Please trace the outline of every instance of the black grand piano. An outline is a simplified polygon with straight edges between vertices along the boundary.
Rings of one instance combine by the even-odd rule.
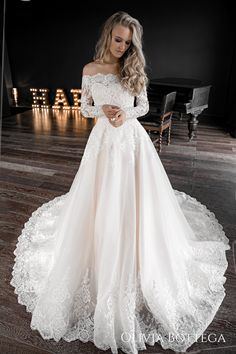
[[[150,107],[153,105],[160,105],[164,95],[172,91],[176,91],[176,99],[174,107],[174,112],[180,113],[181,117],[183,113],[189,115],[188,124],[188,136],[190,141],[196,136],[197,132],[197,128],[198,122],[197,118],[208,106],[208,101],[211,85],[203,83],[199,80],[183,78],[166,78],[150,79],[148,90],[148,96]]]

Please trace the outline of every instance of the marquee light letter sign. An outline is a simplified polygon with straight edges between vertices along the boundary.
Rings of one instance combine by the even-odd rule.
[[[81,97],[81,89],[72,89],[70,90],[73,95],[73,99],[74,105],[73,104],[72,109],[80,109]]]
[[[39,88],[41,89],[34,88],[30,88],[30,90],[32,93],[33,97],[33,101],[32,108],[48,108],[50,107],[49,103],[48,94],[49,89],[45,88]],[[42,102],[42,104],[40,103],[38,102]],[[40,93],[42,94],[39,94]]]
[[[70,109],[70,108],[67,98],[63,89],[57,89],[56,91],[56,95],[54,105],[51,107],[55,109],[60,109],[61,107],[61,103],[64,110],[65,109]]]
[[[30,88],[31,93],[32,91],[33,99],[32,108],[48,108],[52,107],[54,109],[59,109],[70,110],[68,109],[76,110],[80,110],[81,96],[81,89],[71,89],[70,91],[72,94],[73,100],[73,104],[74,105],[70,106],[66,95],[65,90],[60,88],[56,89],[56,94],[54,102],[55,103],[51,106],[49,103],[49,89],[45,88]]]

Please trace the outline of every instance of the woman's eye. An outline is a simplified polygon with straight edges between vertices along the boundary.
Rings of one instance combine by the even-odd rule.
[[[123,41],[119,39],[115,39],[116,42],[119,43]],[[125,45],[129,46],[130,44],[130,42],[125,42]]]

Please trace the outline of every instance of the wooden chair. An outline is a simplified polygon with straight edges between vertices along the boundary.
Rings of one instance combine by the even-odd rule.
[[[154,145],[158,142],[158,152],[161,152],[162,148],[162,138],[164,133],[166,132],[167,140],[167,145],[170,145],[171,128],[173,109],[175,102],[176,96],[176,92],[171,92],[163,96],[161,104],[158,109],[158,104],[155,100],[152,100],[152,96],[150,94],[149,102],[150,108],[148,113],[144,116],[139,118],[139,120],[142,125],[147,131],[150,137],[152,133],[158,133],[158,138],[152,141]]]
[[[185,103],[186,111],[186,113],[190,115],[190,118],[188,122],[189,136],[189,140],[191,140],[195,137],[197,136],[197,126],[198,122],[197,117],[201,114],[204,109],[208,108],[208,102],[211,85],[206,86],[194,88],[193,91],[192,98],[189,103]]]

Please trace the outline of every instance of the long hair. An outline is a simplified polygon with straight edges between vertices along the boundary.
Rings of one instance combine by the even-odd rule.
[[[146,61],[143,52],[142,47],[142,43],[143,29],[141,25],[138,20],[132,17],[128,13],[121,11],[114,14],[107,19],[103,26],[102,30],[101,35],[96,45],[95,50],[94,61],[103,63],[104,59],[109,51],[111,41],[112,37],[112,31],[115,25],[119,24],[130,29],[132,34],[132,38],[130,46],[119,60],[120,67],[119,76],[122,86],[127,89],[130,93],[137,96],[148,82],[148,78],[145,72]]]

